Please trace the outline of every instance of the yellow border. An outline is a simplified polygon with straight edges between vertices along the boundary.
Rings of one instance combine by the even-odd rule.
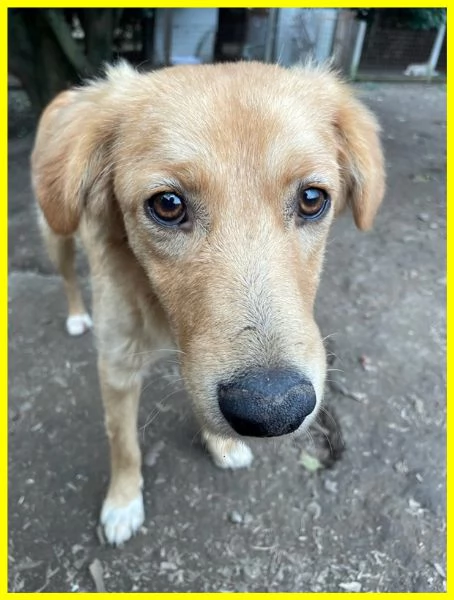
[[[236,7],[244,7],[246,3],[248,7],[253,8],[276,7],[275,3],[258,2],[254,1],[248,2],[230,2],[210,3],[173,1],[171,2],[152,2],[144,0],[134,0],[127,7],[180,8],[213,8]],[[112,0],[108,2],[102,0],[94,1],[82,1],[78,0],[74,1],[48,0],[45,2],[35,2],[28,0],[7,0],[6,5],[9,7],[40,7],[53,8],[76,7],[92,7],[121,8],[125,7],[125,1],[120,1]],[[445,7],[446,3],[427,0],[417,0],[410,3],[406,2],[392,3],[394,2],[372,1],[363,0],[359,2],[357,1],[344,8],[354,8],[366,7],[371,8],[378,7],[382,8],[386,7],[391,8],[403,7],[422,8],[430,8]],[[331,0],[313,0],[309,2],[285,2],[278,6],[281,8],[294,7],[301,7],[303,3],[305,8],[319,7],[324,8],[343,8],[338,2]]]
[[[5,401],[3,401],[0,437],[0,468],[2,483],[0,529],[1,533],[0,552],[1,568],[0,572],[1,586],[7,588],[8,557],[7,498],[7,483],[8,405],[7,401],[8,393],[8,336],[7,332],[8,298],[7,292],[8,278],[7,268],[8,250],[7,233],[8,229],[7,190],[7,159],[1,161],[0,180],[4,191],[2,195],[4,199],[1,209],[1,217],[3,234],[0,241],[1,255],[2,260],[1,279],[4,283],[0,288],[2,310],[1,315],[1,325],[0,330],[4,336],[1,377]],[[7,116],[7,96],[8,92],[7,79],[7,41],[6,10],[2,8],[0,12],[1,75],[1,80],[5,82],[4,91],[1,95],[1,114],[3,118],[0,121],[2,145],[4,146],[4,157],[8,157]]]
[[[452,264],[453,242],[450,243],[449,231],[452,230],[451,222],[453,212],[448,201],[446,202],[447,212],[447,312],[448,317],[447,322],[447,358],[446,362],[447,374],[447,391],[446,395],[447,403],[447,454],[446,458],[447,478],[447,531],[449,531],[448,526],[451,521],[452,509],[452,473],[450,467],[452,463],[450,458],[454,451],[454,443],[449,433],[452,429],[453,420],[451,414],[449,403],[449,383],[450,363],[452,367],[452,352],[450,348],[449,341],[452,337],[449,315],[449,308],[452,308],[452,292],[450,288],[449,282],[453,278],[449,276],[452,269]],[[453,155],[453,127],[452,118],[449,117],[449,102],[448,102],[447,139],[447,200],[449,199],[449,191],[453,189],[452,157]],[[453,60],[453,45],[449,43],[449,36],[447,36],[447,98],[453,98],[452,70]],[[449,586],[449,576],[452,572],[452,558],[453,554],[452,549],[452,536],[447,535],[447,590],[448,594],[452,587]],[[448,8],[447,15],[447,32],[449,25],[449,18],[452,13]],[[448,499],[451,498],[451,507]]]
[[[5,401],[0,436],[0,469],[3,481],[1,501],[2,508],[0,522],[2,544],[0,552],[0,579],[1,583],[0,594],[10,596],[14,595],[7,592],[8,570],[7,485],[7,403]],[[47,0],[44,4],[25,0],[8,0],[0,9],[0,40],[2,53],[1,68],[2,81],[7,82],[7,9],[15,7],[59,7],[124,7],[126,2],[109,1],[85,2],[76,0],[72,2]],[[5,283],[0,290],[2,307],[1,327],[4,337],[2,369],[2,378],[5,400],[8,392],[7,379],[8,340],[7,329],[7,251],[8,247],[7,232],[7,202],[3,201],[2,205],[1,218],[4,234],[1,238],[0,245],[2,260],[2,279]],[[244,3],[234,2],[214,4],[194,2],[190,3],[178,2],[167,3],[136,0],[130,5],[136,7],[163,7],[172,8],[187,7],[196,8],[243,7]],[[2,106],[1,113],[4,117],[1,121],[1,131],[4,142],[4,156],[8,157],[7,122],[7,99],[8,87],[6,84],[2,96]],[[452,189],[453,175],[449,159],[453,156],[453,124],[448,118],[448,163],[447,176],[448,190]],[[454,443],[448,434],[447,453],[447,481],[448,497],[452,497],[451,492],[450,457],[454,451]],[[398,7],[446,7],[446,3],[422,1],[400,2]],[[448,286],[447,299],[447,307],[451,306],[452,294],[449,288],[449,283],[452,261],[453,243],[449,243],[448,234],[447,255]],[[343,8],[352,8],[352,6],[339,6],[339,2],[322,1],[316,2],[312,1],[304,3],[304,7]],[[377,2],[364,0],[364,2],[355,2],[353,7],[397,7],[393,2]],[[447,80],[448,98],[452,96],[451,67],[453,58],[451,45],[448,38],[448,75]],[[170,596],[181,600],[187,594],[179,593],[125,593],[128,597],[145,596]],[[7,160],[1,162],[0,180],[3,185],[4,193],[3,198],[7,198]],[[266,593],[229,593],[222,596],[247,596],[255,599],[268,597]],[[276,593],[272,596],[289,598],[316,595],[313,593]],[[449,396],[449,367],[452,362],[449,344],[450,322],[448,318],[448,349],[447,358],[448,380],[448,398]],[[448,579],[446,585],[449,594],[449,575],[451,571],[451,544],[448,543],[447,562]],[[276,4],[248,1],[248,7],[276,7]],[[391,600],[408,595],[403,593],[381,593]],[[452,219],[452,210],[447,202],[447,223],[449,232]],[[302,2],[286,2],[279,7],[300,7]],[[451,429],[452,418],[448,409],[447,414],[447,430]],[[220,596],[214,593],[199,594],[207,599]],[[324,598],[334,598],[337,593],[325,593]],[[33,593],[20,594],[21,598],[32,598]],[[56,595],[44,592],[41,596],[50,598]],[[452,510],[448,501],[448,524]],[[95,593],[86,593],[85,595],[100,597]],[[368,594],[360,593],[355,595],[363,596]],[[107,598],[110,594],[100,594]],[[60,594],[71,594],[69,591]],[[436,595],[432,593],[424,595]]]

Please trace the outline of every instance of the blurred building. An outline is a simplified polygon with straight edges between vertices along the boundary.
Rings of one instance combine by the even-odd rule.
[[[156,63],[207,62],[227,60],[263,60],[276,61],[284,65],[294,64],[311,56],[318,61],[327,60],[332,52],[339,9],[305,9],[293,8],[271,9],[199,9],[183,8],[181,9],[156,9],[155,24],[154,51],[153,59]],[[170,51],[170,56],[166,56],[166,49]]]
[[[179,9],[154,9],[154,35],[150,60],[157,66],[166,64],[199,63],[219,61],[254,60],[274,62],[287,66],[313,58],[317,63],[331,59],[335,65],[345,73],[355,77],[364,79],[417,77],[422,78],[444,76],[446,72],[446,32],[433,29],[423,31],[389,27],[377,18],[371,26],[357,19],[353,10],[346,9],[296,8],[264,9],[230,8],[212,9],[177,8]],[[427,65],[432,59],[433,65],[425,71],[422,65]]]

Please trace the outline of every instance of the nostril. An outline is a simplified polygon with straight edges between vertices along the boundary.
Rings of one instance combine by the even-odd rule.
[[[244,373],[230,382],[218,384],[218,399],[221,412],[236,432],[242,435],[261,437],[273,437],[293,432],[301,425],[305,418],[313,412],[316,404],[316,396],[315,391],[310,381],[299,373],[288,369],[262,369]]]

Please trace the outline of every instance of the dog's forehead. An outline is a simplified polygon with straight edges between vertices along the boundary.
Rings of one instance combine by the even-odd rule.
[[[203,188],[208,183],[246,180],[250,185],[255,177],[264,184],[280,184],[313,172],[332,173],[335,168],[333,113],[332,102],[320,102],[320,95],[316,85],[311,81],[306,84],[282,69],[273,70],[275,77],[264,77],[261,70],[193,70],[185,68],[170,70],[148,80],[149,94],[140,100],[141,105],[133,117],[140,120],[140,127],[128,127],[124,129],[133,168],[140,180],[153,171],[190,178],[195,187]],[[136,139],[131,141],[131,131]]]
[[[302,82],[298,85],[283,71],[278,71],[275,80],[258,76],[253,71],[248,78],[248,72],[234,71],[227,76],[221,71],[221,76],[200,80],[182,76],[177,70],[169,80],[157,86],[152,102],[147,112],[149,125],[163,142],[162,152],[172,158],[175,151],[181,158],[185,152],[191,158],[206,153],[227,159],[245,152],[262,153],[267,150],[282,151],[311,146],[316,152],[326,141],[326,137],[330,132],[331,105],[320,106],[317,90],[305,90]]]

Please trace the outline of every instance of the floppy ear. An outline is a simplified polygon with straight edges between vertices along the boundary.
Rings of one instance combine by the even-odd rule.
[[[384,195],[385,185],[384,159],[379,136],[380,127],[374,115],[358,100],[354,97],[345,84],[341,84],[338,96],[339,103],[335,123],[339,141],[339,156],[343,186],[343,197],[341,201],[340,210],[345,205],[350,205],[357,227],[362,230],[366,230],[370,228]]]
[[[87,88],[62,92],[47,107],[41,117],[32,154],[32,180],[34,191],[40,206],[51,229],[62,235],[70,235],[77,229],[84,206],[90,196],[96,202],[101,202],[109,187],[108,148],[112,127],[103,123],[102,108],[94,103]]]

